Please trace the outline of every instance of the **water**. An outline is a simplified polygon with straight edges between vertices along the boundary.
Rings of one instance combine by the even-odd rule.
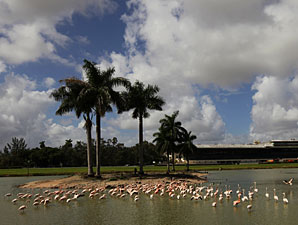
[[[32,206],[32,199],[25,212],[21,213],[17,210],[20,205],[25,203],[18,201],[15,205],[11,203],[12,197],[8,198],[3,196],[10,191],[14,196],[19,192],[26,192],[41,193],[42,190],[19,190],[16,185],[35,180],[46,179],[52,179],[56,177],[22,177],[0,178],[0,225],[53,225],[94,225],[129,224],[156,225],[201,224],[205,225],[212,224],[263,224],[278,225],[297,224],[296,220],[298,209],[298,169],[273,169],[271,170],[251,170],[229,171],[217,171],[208,173],[208,184],[213,182],[215,187],[218,185],[225,191],[225,185],[230,185],[234,192],[231,200],[225,200],[221,203],[218,202],[215,208],[210,205],[214,200],[198,201],[191,201],[189,197],[180,200],[163,197],[158,196],[151,200],[144,194],[140,195],[140,201],[134,202],[132,198],[126,197],[122,199],[113,198],[109,197],[103,200],[94,199],[90,199],[86,196],[79,199],[68,204],[55,202],[46,207],[40,205],[36,208]],[[235,192],[239,183],[246,190],[253,185],[253,181],[257,183],[257,187],[259,191],[252,202],[253,208],[249,212],[246,207],[249,203],[245,202],[236,207],[232,207],[232,202],[237,198]],[[291,177],[295,178],[293,186],[283,184],[282,181]],[[277,204],[273,200],[273,188],[275,188],[280,200]],[[285,192],[289,201],[288,205],[282,204],[282,192]],[[265,198],[265,189],[267,186],[270,196],[269,200]]]

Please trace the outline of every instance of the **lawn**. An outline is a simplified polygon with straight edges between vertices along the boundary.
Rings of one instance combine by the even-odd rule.
[[[7,169],[0,169],[0,176],[25,176],[29,175],[31,176],[54,175],[64,175],[83,174],[87,174],[87,167],[63,167],[61,168],[29,168]],[[268,164],[251,164],[229,165],[191,165],[189,170],[195,171],[224,170],[251,169],[261,169],[284,168],[298,168],[298,163],[272,163]],[[104,166],[106,167],[101,167],[101,172],[104,173],[127,172],[134,172],[134,169],[138,166],[108,166],[110,167]],[[145,166],[144,169],[145,173],[154,172],[166,173],[166,166]],[[176,167],[176,171],[186,171],[186,167],[180,165]]]

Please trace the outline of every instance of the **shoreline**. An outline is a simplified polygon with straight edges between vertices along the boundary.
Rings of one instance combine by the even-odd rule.
[[[135,184],[149,184],[153,185],[161,183],[169,183],[173,181],[177,181],[186,182],[190,184],[198,184],[203,183],[207,181],[206,174],[207,173],[191,172],[186,174],[178,173],[168,175],[157,173],[148,173],[141,177],[130,174],[117,173],[109,174],[103,174],[101,179],[90,177],[85,177],[81,175],[74,175],[63,178],[56,179],[42,180],[29,182],[18,186],[19,188],[28,189],[81,189],[94,187],[98,187],[113,188],[119,186],[123,186]]]
[[[289,169],[298,168],[298,163],[269,163],[267,164],[251,164],[229,165],[191,165],[189,173],[186,171],[184,166],[176,166],[176,173],[186,173],[184,174],[193,173],[208,173],[208,171],[238,170],[264,169]],[[0,177],[10,177],[31,176],[59,176],[61,175],[65,176],[80,175],[86,175],[87,167],[60,167],[58,168],[28,168],[4,169],[0,169]],[[125,175],[128,174],[134,174],[134,170],[135,166],[130,167],[122,166],[113,166],[109,167],[102,167],[102,175],[106,177],[106,174],[118,174],[120,173]],[[145,173],[149,174],[158,173],[162,175],[166,175],[166,168],[163,166],[146,166]]]

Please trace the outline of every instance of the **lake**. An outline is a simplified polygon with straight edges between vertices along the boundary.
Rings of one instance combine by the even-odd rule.
[[[233,190],[232,197],[229,201],[225,197],[221,203],[217,200],[217,207],[212,207],[213,198],[208,198],[205,200],[190,200],[191,195],[180,199],[157,195],[151,200],[148,195],[142,194],[139,195],[139,201],[135,202],[133,198],[127,196],[121,199],[109,196],[106,191],[108,198],[101,200],[97,198],[91,200],[87,195],[69,203],[63,202],[64,203],[54,201],[47,206],[40,205],[36,207],[32,205],[33,199],[30,203],[20,200],[14,204],[10,201],[20,192],[41,193],[45,190],[20,190],[17,185],[36,180],[47,179],[54,179],[58,177],[6,177],[0,178],[0,225],[53,225],[83,225],[140,224],[145,225],[162,224],[160,225],[201,224],[205,225],[212,224],[267,224],[274,225],[297,224],[296,219],[296,213],[298,213],[298,169],[269,169],[267,170],[247,170],[213,171],[209,172],[208,177],[208,182],[202,185],[208,185],[212,184],[214,188],[218,187],[225,192],[225,187],[229,187]],[[233,207],[233,201],[237,199],[236,191],[238,188],[238,184],[247,191],[254,185],[254,181],[259,191],[255,193],[252,201],[245,202],[241,202],[237,207]],[[294,181],[292,186],[284,184],[282,181],[293,177]],[[18,211],[18,207],[23,204],[28,205],[28,208],[22,213]],[[285,192],[289,202],[287,205],[282,202],[282,193]],[[278,203],[273,200],[273,189],[275,189],[279,199]],[[269,199],[265,198],[266,186],[270,195]],[[3,196],[9,192],[14,196],[8,197]],[[252,210],[247,209],[248,204],[252,204]]]

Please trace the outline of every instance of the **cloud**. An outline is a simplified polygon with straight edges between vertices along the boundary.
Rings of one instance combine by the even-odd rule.
[[[1,60],[0,62],[0,73],[2,73],[6,71],[6,66]]]
[[[220,116],[217,111],[210,97],[206,96],[202,96],[200,101],[198,102],[195,97],[189,96],[182,96],[175,102],[170,102],[165,106],[163,111],[151,111],[149,118],[144,119],[144,136],[145,140],[149,141],[153,141],[153,133],[157,132],[157,131],[160,126],[159,119],[164,118],[164,114],[171,115],[174,111],[179,110],[179,114],[176,121],[182,121],[182,126],[189,130],[194,134],[196,134],[197,138],[196,142],[215,142],[220,141],[224,139],[225,131],[225,124]],[[128,137],[124,140],[134,140],[136,144],[138,141],[138,120],[131,117],[132,110],[122,114],[118,117],[107,121],[111,126],[122,129],[123,133],[125,133],[125,130],[134,130],[135,132],[130,132],[130,136],[126,136]]]
[[[12,0],[2,0],[0,3],[0,60],[6,64],[20,64],[22,63],[36,61],[41,58],[47,58],[73,66],[71,62],[58,56],[56,48],[58,46],[64,47],[71,41],[70,37],[63,34],[56,29],[57,24],[65,22],[65,20],[71,21],[71,18],[74,12],[80,13],[86,16],[89,16],[95,13],[102,13],[112,11],[117,7],[115,2],[107,0],[89,0],[85,1],[75,0],[67,0],[61,1],[57,0],[49,1],[27,0],[22,1]]]
[[[110,63],[117,66],[117,75],[123,75],[133,81],[140,80],[145,83],[156,84],[161,88],[160,95],[164,97],[167,103],[163,111],[170,114],[176,110],[180,110],[180,118],[184,125],[188,127],[197,135],[199,141],[212,141],[217,142],[234,141],[230,134],[225,132],[225,124],[209,96],[200,96],[194,89],[194,85],[205,88],[212,87],[217,89],[235,91],[244,83],[251,83],[259,74],[267,74],[279,80],[291,76],[298,68],[298,54],[295,50],[298,43],[298,30],[293,28],[298,24],[298,3],[292,0],[274,1],[263,0],[243,1],[230,0],[220,1],[206,1],[202,0],[184,1],[154,1],[146,0],[142,1],[134,0],[127,3],[130,13],[123,15],[122,19],[126,25],[124,38],[127,51],[125,55],[113,52],[107,60],[101,60],[101,66],[106,66]],[[293,128],[298,124],[293,119],[297,108],[285,108],[275,97],[270,104],[266,104],[266,108],[262,107],[259,99],[254,95],[255,103],[252,110],[253,123],[251,127],[251,134],[262,134],[261,129],[270,132],[276,126],[291,130],[290,123]],[[118,121],[121,128],[136,129],[136,124],[130,119],[127,113],[120,117],[123,121]],[[152,118],[146,121],[149,131],[144,132],[151,133],[149,129],[156,129],[158,118],[162,117],[162,113],[152,113]],[[259,89],[258,93],[264,93],[257,81],[252,89]],[[272,112],[273,109],[274,115],[270,116],[263,112]],[[279,98],[286,99],[277,91]],[[270,125],[276,119],[275,126]],[[259,118],[267,119],[268,123]],[[269,86],[271,90],[277,90]]]
[[[65,140],[70,138],[74,140],[74,141],[81,140],[85,141],[85,131],[80,126],[68,125],[64,126],[56,123],[52,119],[48,118],[47,113],[50,107],[54,107],[56,105],[53,99],[49,98],[50,92],[49,90],[45,91],[38,91],[36,82],[30,79],[26,76],[17,75],[12,73],[13,74],[6,75],[4,82],[0,84],[0,133],[1,138],[0,143],[0,151],[9,141],[10,143],[12,137],[24,137],[29,147],[36,147],[40,141],[46,141],[46,144],[52,146],[58,146],[63,144]]]
[[[298,43],[297,36],[297,29],[292,28],[296,26],[298,19],[297,9],[298,5],[295,1],[256,1],[242,1],[228,0],[220,1],[200,1],[130,1],[133,13],[121,17],[127,26],[124,38],[130,54],[129,60],[134,75],[138,78],[149,79],[155,83],[160,80],[160,75],[164,78],[166,74],[171,74],[172,82],[186,79],[190,82],[206,85],[215,85],[226,88],[236,87],[244,82],[251,82],[257,74],[269,74],[277,76],[288,76],[292,71],[297,69],[298,53],[294,50]],[[150,78],[143,74],[150,71]]]
[[[86,45],[90,44],[90,42],[86,36],[79,36],[81,35],[75,37],[75,38],[78,42]]]
[[[292,79],[284,78],[279,78],[271,76],[263,76],[257,78],[252,88],[256,92],[253,97],[253,101],[254,101],[251,113],[252,120],[252,124],[250,128],[250,135],[256,140],[267,141],[273,139],[285,139],[296,138],[298,134],[298,76],[293,77]]]
[[[48,88],[52,87],[56,82],[53,78],[49,77],[45,77],[47,78],[44,78],[43,83],[44,86]]]

